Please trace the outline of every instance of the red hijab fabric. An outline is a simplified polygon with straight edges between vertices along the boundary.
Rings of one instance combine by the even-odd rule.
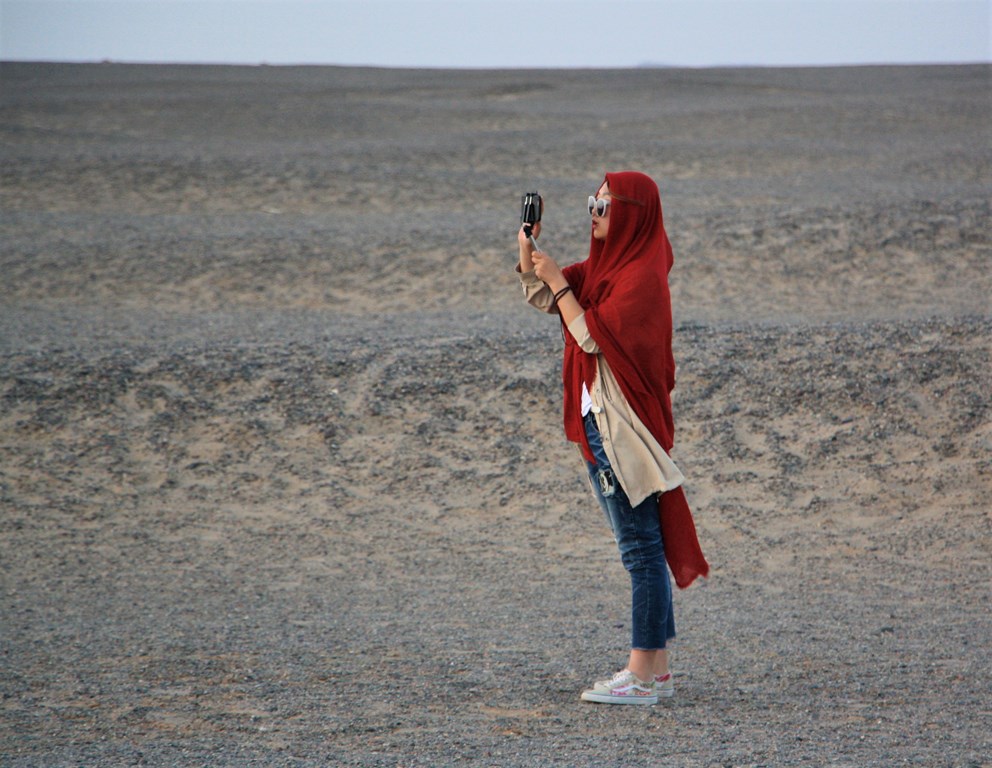
[[[563,273],[585,313],[585,319],[590,335],[597,342],[629,405],[666,452],[673,448],[674,430],[670,394],[675,384],[675,364],[672,352],[672,314],[667,276],[673,264],[673,252],[664,228],[659,189],[653,180],[640,172],[608,173],[605,178],[611,197],[609,227],[605,241],[592,238],[587,260],[564,268]],[[697,576],[707,576],[709,568],[698,543],[694,523],[681,487],[660,495],[659,506],[666,558],[679,588],[688,587]],[[581,413],[582,384],[591,389],[597,370],[595,354],[585,353],[567,332],[563,365],[565,437],[579,444],[585,457],[592,461]]]

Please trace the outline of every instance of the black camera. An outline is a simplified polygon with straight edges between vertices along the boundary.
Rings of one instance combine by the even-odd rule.
[[[530,236],[531,227],[536,223],[541,221],[543,210],[543,200],[537,192],[530,192],[522,196],[521,207],[521,222],[525,228],[525,233]]]

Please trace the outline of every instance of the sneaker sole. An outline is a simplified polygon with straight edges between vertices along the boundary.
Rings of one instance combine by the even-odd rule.
[[[675,692],[675,687],[670,687],[668,688],[656,688],[656,695],[660,698],[670,698],[674,696]],[[609,688],[605,685],[596,684],[595,686],[591,691],[602,694],[608,694]]]
[[[609,693],[602,693],[594,691],[584,691],[581,695],[581,699],[588,702],[612,704],[633,705],[652,705],[657,704],[658,700],[657,694],[638,696],[634,695],[616,696]]]

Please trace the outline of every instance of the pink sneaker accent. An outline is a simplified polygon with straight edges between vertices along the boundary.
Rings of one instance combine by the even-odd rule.
[[[664,675],[654,676],[655,691],[658,697],[668,698],[674,696],[674,675],[670,672]]]

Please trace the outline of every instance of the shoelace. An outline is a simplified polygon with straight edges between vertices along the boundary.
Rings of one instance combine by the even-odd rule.
[[[610,681],[610,686],[612,687],[628,678],[628,674],[632,679],[633,675],[630,671],[625,669],[620,671],[616,673]]]

